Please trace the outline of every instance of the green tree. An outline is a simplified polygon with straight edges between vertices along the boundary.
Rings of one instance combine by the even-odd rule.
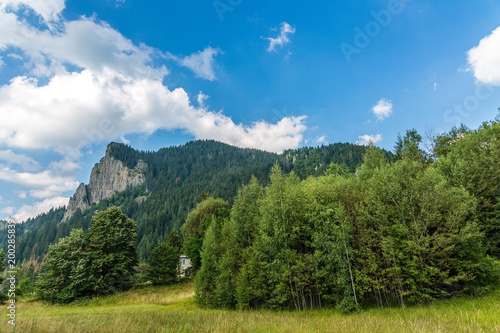
[[[358,169],[357,174],[362,181],[366,180],[372,177],[375,170],[379,169],[383,167],[387,164],[387,160],[385,156],[383,151],[374,145],[370,144],[365,153],[364,158],[364,162],[360,168]]]
[[[55,303],[67,303],[79,297],[86,296],[86,292],[90,287],[91,280],[87,278],[82,278],[81,274],[77,279],[77,272],[88,269],[88,253],[85,247],[86,242],[84,233],[82,229],[74,229],[68,237],[61,238],[57,244],[50,245],[46,259],[42,266],[42,273],[38,276],[37,285],[37,293],[40,298]]]
[[[86,235],[81,228],[73,230],[68,237],[63,238],[56,244],[50,246],[47,258],[42,266],[42,271],[37,282],[38,295],[42,299],[57,303],[66,303],[80,297],[86,297],[94,295],[107,294],[126,289],[131,285],[135,266],[138,261],[135,247],[136,233],[136,223],[124,215],[118,207],[111,207],[105,211],[99,213],[93,217],[93,224]]]
[[[179,254],[178,249],[174,248],[169,244],[165,243],[162,243],[155,247],[150,256],[148,261],[149,265],[148,272],[148,278],[156,285],[166,285],[175,282],[179,273]]]
[[[175,251],[180,255],[180,253],[182,249],[182,243],[178,233],[176,229],[173,229],[170,233],[167,240],[167,244]]]
[[[484,278],[477,269],[486,262],[482,236],[475,221],[470,219],[476,204],[476,200],[464,190],[453,187],[433,168],[425,168],[420,162],[403,159],[392,166],[378,170],[367,184],[366,199],[361,212],[360,221],[365,231],[359,237],[362,241],[357,256],[357,278],[361,290],[376,293],[379,302],[386,298],[404,306],[406,302],[419,303],[465,291],[478,279]]]
[[[425,162],[428,159],[425,152],[420,148],[422,141],[422,136],[414,129],[407,130],[403,139],[399,134],[397,140],[395,147],[395,155],[396,159],[408,159],[408,160]]]
[[[216,281],[218,273],[217,266],[218,249],[220,242],[220,225],[214,220],[209,226],[204,239],[201,254],[201,267],[195,277],[194,286],[195,284],[195,299],[197,304],[204,307],[218,307],[218,304],[215,291],[217,286]]]
[[[88,250],[90,254],[90,270],[82,273],[87,274],[95,281],[92,285],[92,292],[99,294],[106,294],[130,288],[134,272],[134,268],[138,263],[138,258],[135,246],[136,238],[136,225],[135,221],[129,218],[117,207],[111,207],[104,211],[99,213],[93,217],[93,223],[86,238]]]
[[[192,238],[203,238],[204,231],[208,228],[204,225],[207,220],[207,217],[218,214],[219,209],[226,209],[230,206],[228,204],[225,200],[218,198],[210,197],[197,204],[196,208],[192,211],[189,214],[184,225],[182,226],[181,231],[184,239],[188,240]]]
[[[454,140],[449,142],[445,155],[440,158],[435,165],[452,185],[465,188],[471,194],[478,199],[478,208],[476,213],[481,229],[485,232],[488,245],[488,253],[500,259],[500,122],[485,123],[477,130],[456,135]]]
[[[206,230],[210,226],[210,222],[221,216],[227,216],[229,206],[227,202],[219,198],[210,197],[196,205],[195,209],[187,216],[186,223],[182,226],[181,230],[184,240],[184,252],[191,260],[193,272],[196,272],[201,266],[201,252]]]

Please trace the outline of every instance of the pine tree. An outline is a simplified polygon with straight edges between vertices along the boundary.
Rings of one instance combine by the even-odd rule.
[[[179,272],[179,250],[166,243],[162,243],[155,247],[150,256],[148,261],[149,265],[148,272],[148,279],[150,279],[154,285],[166,285],[176,282]]]

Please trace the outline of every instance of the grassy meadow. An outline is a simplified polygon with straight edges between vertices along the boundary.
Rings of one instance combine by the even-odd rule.
[[[166,287],[143,287],[118,294],[75,303],[68,305],[50,305],[34,299],[22,299],[18,301],[16,332],[30,333],[41,332],[47,333],[64,332],[107,332],[111,333],[136,332],[374,332],[500,332],[500,289],[488,296],[472,298],[461,298],[439,301],[429,305],[405,308],[366,309],[359,313],[346,315],[333,310],[317,310],[304,312],[241,311],[207,310],[198,308],[193,301],[194,290],[191,282]],[[0,326],[3,332],[13,332],[12,326],[6,323]]]

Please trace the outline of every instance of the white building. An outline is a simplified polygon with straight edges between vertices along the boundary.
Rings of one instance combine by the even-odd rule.
[[[191,269],[192,265],[191,263],[191,259],[189,258],[185,255],[181,255],[180,258],[180,272],[179,277],[183,277],[191,275]]]

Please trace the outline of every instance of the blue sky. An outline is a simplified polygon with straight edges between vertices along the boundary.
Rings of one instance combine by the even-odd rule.
[[[159,2],[131,0],[80,1],[48,0],[0,0],[0,219],[11,217],[20,221],[66,203],[80,182],[88,182],[91,168],[102,156],[109,141],[125,142],[138,149],[153,150],[197,139],[213,139],[239,146],[279,152],[284,149],[340,142],[364,144],[371,140],[384,149],[392,149],[398,133],[414,127],[422,134],[428,132],[441,133],[462,122],[473,128],[496,116],[500,98],[500,4],[493,0],[442,2],[424,0],[336,1],[273,1],[224,0]]]

